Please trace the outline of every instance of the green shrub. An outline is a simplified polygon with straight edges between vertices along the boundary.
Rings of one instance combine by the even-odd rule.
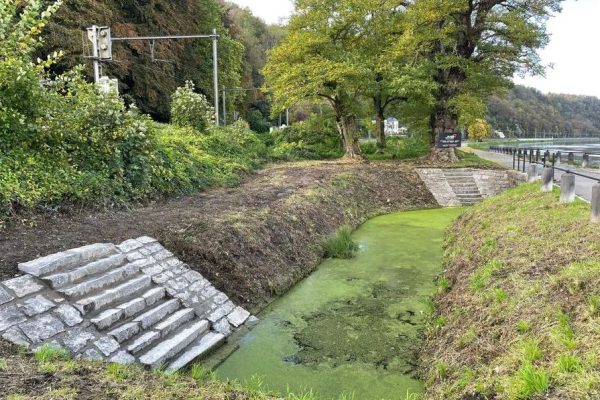
[[[186,81],[185,86],[178,88],[172,97],[171,114],[172,122],[176,125],[182,127],[191,127],[203,132],[214,125],[215,111],[203,94],[196,93],[194,83],[190,81]]]
[[[358,249],[358,245],[353,241],[351,236],[352,230],[348,227],[342,227],[332,236],[323,243],[323,248],[326,258],[339,258],[348,259],[353,257]]]
[[[338,133],[333,123],[326,119],[322,119],[314,115],[307,120],[282,129],[273,130],[266,142],[271,146],[271,157],[276,160],[282,160],[289,161],[307,159],[329,159],[338,158],[343,155],[343,151]]]
[[[48,363],[56,361],[65,361],[70,359],[69,353],[64,349],[60,347],[53,346],[49,344],[44,344],[35,354],[35,359],[39,362],[44,363]]]
[[[379,149],[375,141],[369,141],[361,144],[361,149],[363,153],[368,159],[375,160],[398,160],[413,159],[421,157],[425,155],[429,152],[429,145],[426,141],[419,138],[404,138],[392,137],[387,140],[386,147],[381,155],[377,153]]]

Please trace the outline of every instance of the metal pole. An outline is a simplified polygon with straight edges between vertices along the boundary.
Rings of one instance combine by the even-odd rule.
[[[213,69],[214,91],[215,117],[216,125],[218,126],[220,125],[219,116],[220,115],[219,110],[219,101],[218,78],[218,49],[217,42],[218,38],[216,29],[213,29],[213,34],[212,38],[213,42]]]
[[[223,113],[223,125],[227,125],[227,119],[226,100],[226,89],[224,85],[222,87],[222,91]]]
[[[289,109],[286,109],[286,126],[289,126]]]
[[[99,54],[98,31],[98,26],[93,25],[91,30],[92,36],[92,43],[93,45],[92,50],[94,74],[94,81],[96,84],[99,83],[100,77],[100,65]]]

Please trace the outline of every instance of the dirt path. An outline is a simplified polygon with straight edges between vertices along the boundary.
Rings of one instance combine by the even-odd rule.
[[[320,262],[320,240],[343,224],[356,226],[375,214],[397,210],[431,207],[437,205],[409,163],[375,163],[367,166],[338,162],[308,162],[270,166],[249,178],[238,188],[212,190],[208,192],[162,202],[129,211],[84,212],[67,215],[39,215],[23,221],[21,225],[0,232],[0,280],[17,275],[17,263],[82,245],[99,242],[120,242],[130,238],[146,235],[155,237],[192,267],[216,282],[218,288],[250,307],[258,307],[270,298],[284,291],[311,271]]]

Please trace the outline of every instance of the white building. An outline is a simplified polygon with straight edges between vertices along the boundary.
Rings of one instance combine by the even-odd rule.
[[[390,117],[384,121],[385,126],[384,131],[386,136],[396,136],[400,135],[401,131],[400,129],[399,122],[396,118]]]

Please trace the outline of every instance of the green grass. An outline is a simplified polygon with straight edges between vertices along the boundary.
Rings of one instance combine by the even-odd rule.
[[[337,232],[326,240],[322,245],[325,257],[328,258],[336,258],[349,259],[354,257],[358,249],[358,245],[353,240],[351,236],[353,231],[349,227],[345,226],[340,228]]]
[[[70,355],[65,349],[48,344],[44,344],[35,354],[35,359],[42,363],[48,363],[58,361],[65,361],[70,359]]]
[[[550,388],[550,379],[548,374],[541,369],[528,364],[522,367],[518,372],[516,380],[516,399],[530,399],[534,396],[543,394]]]
[[[454,283],[447,293],[441,290],[431,316],[426,342],[421,354],[427,377],[425,398],[433,400],[457,400],[465,398],[532,399],[584,399],[597,397],[600,384],[598,327],[600,312],[600,229],[590,222],[590,205],[582,201],[566,204],[560,203],[558,190],[542,194],[538,183],[526,184],[484,201],[467,210],[448,231],[444,259],[445,276]],[[445,380],[438,379],[438,365],[452,365],[453,373]],[[459,371],[468,370],[473,371],[466,383],[461,382]]]

